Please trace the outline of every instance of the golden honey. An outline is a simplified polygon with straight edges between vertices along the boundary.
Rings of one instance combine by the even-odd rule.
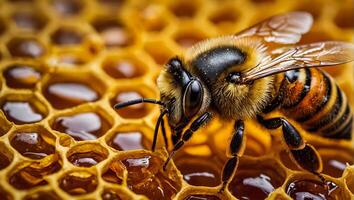
[[[141,97],[159,98],[156,79],[167,60],[199,41],[221,35],[235,33],[263,19],[276,14],[297,10],[309,11],[315,18],[313,29],[301,39],[300,43],[330,40],[353,41],[354,29],[353,4],[351,0],[336,1],[328,0],[305,0],[293,1],[271,0],[200,0],[192,1],[155,0],[151,1],[133,0],[0,0],[0,178],[0,200],[88,199],[118,200],[141,199],[211,200],[234,199],[320,199],[339,200],[354,199],[354,141],[339,141],[326,139],[300,131],[307,142],[316,147],[323,160],[323,175],[328,182],[325,187],[317,177],[300,169],[290,156],[282,142],[280,131],[268,131],[253,121],[246,121],[246,148],[234,178],[224,193],[219,193],[220,177],[221,170],[226,160],[225,152],[233,124],[216,119],[206,127],[197,132],[182,150],[178,152],[166,171],[161,170],[167,155],[162,137],[158,137],[158,149],[155,153],[149,152],[159,108],[153,105],[136,105],[117,111],[113,109],[114,104]],[[353,62],[339,66],[323,68],[335,78],[354,108],[354,73]]]

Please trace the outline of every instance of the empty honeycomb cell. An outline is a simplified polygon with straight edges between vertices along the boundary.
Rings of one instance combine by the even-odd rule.
[[[14,57],[37,58],[42,56],[45,54],[46,50],[43,44],[40,43],[37,39],[29,37],[25,38],[19,37],[15,37],[8,41],[7,43],[7,47],[10,53],[13,57]]]
[[[60,170],[62,165],[59,156],[55,154],[46,157],[38,161],[32,162],[23,162],[13,169],[8,176],[8,182],[14,187],[18,189],[23,189],[21,190],[33,188],[39,186],[47,185],[46,176],[50,175]]]
[[[27,89],[34,88],[39,81],[40,81],[42,77],[42,73],[38,70],[35,68],[38,68],[30,65],[31,64],[21,63],[17,63],[19,64],[14,64],[7,67],[3,74],[4,77],[8,86],[12,88],[25,88]]]
[[[191,194],[187,196],[182,200],[222,200],[218,197],[213,195],[199,194]]]
[[[67,173],[60,178],[59,183],[59,187],[64,191],[69,194],[74,195],[80,195],[90,193],[96,190],[98,183],[98,181],[96,175],[91,173],[91,172],[81,170],[78,170]]]
[[[334,148],[317,148],[317,149],[321,156],[323,164],[323,173],[331,176],[336,178],[341,177],[345,169],[348,165],[352,165],[354,164],[354,160],[353,156],[354,154],[353,150],[349,149],[338,149],[334,150]]]
[[[84,38],[84,34],[81,32],[79,32],[77,28],[73,27],[61,27],[51,34],[51,40],[53,44],[65,46],[76,45],[81,44]]]
[[[110,122],[100,114],[96,112],[84,112],[80,113],[76,113],[71,115],[66,115],[60,116],[55,119],[52,124],[52,128],[60,132],[65,133],[69,135],[78,141],[95,140],[105,134],[111,127]]]
[[[8,96],[2,99],[0,105],[1,103],[1,109],[5,115],[8,120],[16,124],[26,124],[38,122],[45,118],[47,115],[48,111],[44,104],[35,97],[33,96],[24,95],[18,96],[20,95],[8,95]]]
[[[199,1],[192,1],[183,0],[179,1],[170,1],[172,2],[170,6],[169,7],[173,14],[178,17],[181,18],[193,18],[196,14],[200,5],[198,2]]]
[[[337,14],[334,21],[335,21],[336,25],[341,28],[348,29],[353,29],[354,27],[354,22],[353,5],[351,2],[348,6],[344,7],[337,11]]]
[[[52,74],[44,85],[43,89],[43,94],[53,107],[57,109],[63,109],[89,102],[93,102],[99,99],[104,91],[105,87],[101,81],[91,74],[82,74],[78,77],[75,77],[75,74],[66,73],[64,74]]]
[[[109,146],[113,147],[114,149],[122,151],[132,150],[145,149],[149,149],[146,147],[149,147],[149,143],[143,133],[139,130],[133,130],[129,131],[119,131],[114,134],[107,142]]]
[[[36,127],[24,128],[20,129],[10,135],[10,142],[11,146],[24,156],[29,158],[36,159],[40,159],[55,153],[55,138],[49,131],[44,128],[40,126],[34,126]]]
[[[97,19],[92,23],[97,32],[99,32],[100,35],[104,42],[107,47],[124,47],[129,46],[133,44],[135,39],[132,30],[125,25],[115,19],[110,19],[106,17],[107,18],[101,18]]]
[[[0,198],[3,200],[12,200],[13,198],[11,194],[0,186]]]
[[[200,186],[204,186],[213,187],[218,186],[221,182],[221,176],[220,174],[223,167],[223,162],[214,156],[193,156],[183,152],[178,152],[175,157],[174,162],[177,168],[182,174],[185,181],[191,185]]]
[[[95,165],[104,160],[108,157],[108,151],[102,146],[98,144],[90,143],[86,144],[81,144],[73,147],[68,151],[67,156],[68,159],[73,165],[81,167],[90,167]]]
[[[344,199],[346,198],[341,198],[345,195],[341,194],[341,190],[336,184],[332,182],[328,182],[324,185],[320,180],[310,179],[297,179],[290,181],[287,185],[286,192],[290,197],[296,200],[309,199]]]
[[[61,200],[61,198],[53,191],[39,191],[32,194],[28,195],[23,199],[26,200]]]
[[[244,157],[242,157],[235,175],[233,179],[228,187],[229,191],[238,199],[264,199],[272,192],[283,184],[286,178],[286,174],[284,170],[278,163],[273,160],[266,161],[260,162],[259,160],[255,160],[251,161]]]
[[[21,29],[27,30],[34,31],[42,30],[45,26],[48,20],[48,19],[41,10],[33,10],[32,8],[32,11],[26,10],[19,10],[13,13],[12,16],[12,20],[17,24],[15,25]]]
[[[153,59],[156,63],[162,67],[163,66],[167,63],[168,60],[174,56],[175,56],[176,52],[171,49],[169,45],[165,42],[161,41],[149,41],[144,45],[144,49]]]
[[[133,90],[129,90],[129,88],[125,88],[124,90],[120,90],[116,92],[116,95],[112,98],[110,102],[112,107],[116,104],[118,103],[127,101],[140,98],[150,98],[154,97],[148,94],[150,89],[143,85]],[[147,115],[151,109],[151,105],[141,104],[137,104],[135,105],[130,106],[120,109],[116,110],[116,111],[121,117],[126,118],[134,119],[141,118]]]
[[[130,198],[128,194],[122,190],[121,189],[109,188],[105,188],[101,195],[102,200],[119,200],[128,199]]]
[[[103,62],[102,63],[102,67],[105,72],[110,76],[116,79],[129,79],[133,78],[142,77],[146,72],[149,68],[146,64],[139,56],[129,53],[130,54],[125,54],[118,56],[117,56],[113,54],[105,58]]]
[[[12,161],[14,156],[13,154],[4,143],[0,142],[0,170],[4,169],[11,164]]]
[[[58,13],[63,16],[70,16],[77,15],[83,10],[84,4],[82,0],[53,0],[52,3],[52,5],[55,11]]]

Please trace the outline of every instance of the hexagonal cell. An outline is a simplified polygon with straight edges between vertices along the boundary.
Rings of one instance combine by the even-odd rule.
[[[62,165],[62,161],[61,161],[59,156],[55,154],[46,157],[45,158],[35,162],[23,162],[16,167],[10,172],[8,180],[11,185],[17,189],[30,189],[39,186],[47,185],[49,183],[45,179],[45,177],[52,174],[57,172],[61,169]]]
[[[7,66],[7,68],[3,71],[3,75],[5,79],[7,85],[12,88],[20,88],[31,89],[35,87],[37,83],[41,80],[42,76],[42,72],[38,70],[38,66],[34,66],[30,64],[22,63],[16,63],[18,64],[14,64]]]
[[[32,38],[28,38],[16,37],[14,38],[13,38],[7,43],[7,47],[10,53],[13,57],[19,57],[36,58],[44,55],[46,51],[44,45],[40,43],[37,39]]]
[[[127,194],[126,193],[126,192],[120,189],[110,188],[105,188],[101,195],[102,200],[115,200],[128,199],[132,198]]]
[[[135,89],[129,90],[131,89],[127,88],[121,89],[115,93],[116,95],[110,101],[112,108],[115,104],[135,99],[143,98],[148,97],[147,90],[149,88],[144,88],[144,86],[138,86],[136,87],[131,87]],[[141,104],[138,104],[130,106],[120,109],[116,110],[116,111],[121,117],[126,118],[132,119],[141,118],[145,116],[149,113],[151,109],[151,105]]]
[[[301,199],[346,199],[348,198],[344,198],[345,194],[341,191],[342,189],[338,187],[336,183],[329,181],[325,184],[321,181],[317,179],[311,178],[307,178],[306,176],[304,177],[296,177],[289,180],[287,186],[285,190],[288,195],[292,198]]]
[[[94,111],[84,111],[66,114],[56,117],[51,123],[51,127],[55,130],[69,135],[78,141],[95,140],[100,137],[104,135],[112,126],[112,122],[107,119],[100,112]]]
[[[178,169],[182,174],[185,181],[191,185],[198,186],[202,186],[213,187],[218,186],[221,182],[221,171],[223,167],[223,162],[215,156],[193,156],[188,154],[184,152],[178,152],[173,160]]]
[[[38,10],[36,10],[32,8],[30,12],[30,10],[19,10],[13,13],[12,15],[12,19],[16,24],[19,28],[32,31],[35,31],[43,29],[46,24],[48,20],[48,18],[44,15],[42,11]]]
[[[220,198],[214,195],[202,194],[190,194],[183,199],[184,200],[221,200]]]
[[[66,73],[62,74],[54,74],[48,79],[44,85],[42,90],[45,97],[55,109],[63,109],[73,107],[84,103],[97,101],[101,96],[104,93],[105,87],[102,82],[93,75],[89,73],[78,74],[76,73]]]
[[[33,159],[41,159],[47,156],[55,153],[55,137],[48,131],[44,127],[40,126],[33,126],[19,129],[12,133],[10,137],[10,142],[11,146],[24,156]]]
[[[127,178],[127,182],[128,186],[133,192],[147,196],[150,199],[170,199],[180,190],[181,186],[177,174],[173,174],[169,169],[165,172],[162,171],[163,160],[155,155],[145,152],[136,152],[118,156],[113,162],[108,165],[108,169],[103,175],[103,179],[107,181],[111,181],[122,180],[125,169],[128,171]],[[105,176],[108,171],[111,176]]]
[[[138,57],[132,54],[126,54],[124,55],[118,55],[120,56],[113,55],[106,57],[103,62],[102,65],[103,70],[110,76],[116,79],[127,79],[140,77],[144,75],[148,69],[148,66]]]
[[[11,163],[13,159],[13,153],[8,149],[4,143],[0,142],[0,170],[4,169],[11,164]]]
[[[239,11],[235,9],[235,7],[226,6],[213,12],[209,17],[209,21],[216,25],[230,24],[234,23],[238,20],[239,16],[239,13],[236,12]]]
[[[13,200],[13,196],[10,194],[12,193],[10,193],[1,187],[0,188],[0,197],[4,200]]]
[[[344,7],[340,9],[337,13],[336,17],[335,18],[335,22],[338,27],[346,29],[353,29],[354,25],[354,21],[353,4],[351,3],[350,2],[349,6]]]
[[[124,151],[142,149],[149,149],[150,145],[151,142],[144,136],[147,134],[153,134],[151,133],[146,133],[146,129],[143,127],[138,126],[133,124],[126,124],[128,125],[123,125],[117,128],[117,129],[114,134],[107,139],[107,144],[115,149],[120,151]]]
[[[90,167],[95,165],[104,160],[108,157],[108,151],[102,146],[98,144],[91,143],[87,143],[87,144],[78,145],[73,147],[68,151],[67,156],[68,159],[73,165],[81,167]]]
[[[59,197],[55,192],[55,191],[50,190],[48,191],[40,191],[36,192],[33,194],[28,195],[23,199],[26,200],[59,200],[63,199]]]
[[[199,4],[198,1],[194,1],[182,0],[180,1],[171,1],[173,2],[169,7],[172,13],[176,16],[182,18],[193,18],[196,14],[198,10],[198,8],[203,4]]]
[[[238,199],[264,199],[272,192],[283,184],[285,180],[286,174],[282,167],[274,160],[259,160],[261,159],[247,160],[244,156],[240,160],[238,168],[235,175],[233,179],[228,187],[229,191]]]
[[[337,178],[341,177],[344,171],[348,165],[353,165],[354,163],[354,159],[353,154],[354,156],[354,151],[351,149],[342,149],[334,147],[332,148],[317,148],[318,151],[321,156],[323,165],[323,173],[331,176]]]
[[[154,4],[150,4],[145,6],[140,10],[138,11],[139,21],[141,23],[145,30],[153,32],[161,32],[168,24],[169,23],[167,18],[166,17],[167,14],[164,9],[161,9],[164,7]]]
[[[75,45],[81,44],[84,38],[84,33],[79,32],[77,28],[78,27],[61,27],[54,32],[53,32],[51,36],[51,40],[53,44],[66,46]]]
[[[175,34],[174,39],[178,45],[179,44],[182,47],[186,48],[190,47],[196,43],[207,38],[207,37],[204,33],[197,29],[193,30],[193,28],[189,28],[188,30],[183,30]]]
[[[47,116],[48,112],[47,108],[34,96],[32,95],[26,95],[18,94],[16,95],[9,95],[2,99],[1,103],[1,109],[4,113],[7,119],[12,122],[16,124],[26,124],[39,122]]]
[[[53,0],[52,3],[54,10],[63,16],[71,16],[80,14],[84,7],[84,4],[82,0]]]
[[[111,19],[108,17],[104,17],[97,19],[92,23],[94,27],[100,34],[104,42],[107,47],[124,47],[129,46],[133,44],[135,39],[135,34],[126,26],[115,19]]]
[[[98,181],[96,175],[91,173],[92,172],[86,171],[81,170],[79,171],[73,171],[66,174],[60,178],[59,183],[59,187],[64,191],[69,194],[74,196],[79,195],[90,193],[96,190],[98,183]]]
[[[144,46],[144,49],[154,60],[157,64],[162,66],[166,64],[168,60],[174,56],[175,56],[176,52],[170,47],[165,43],[167,42],[159,41],[149,41],[151,42],[147,42]]]
[[[68,68],[80,67],[90,61],[92,55],[83,50],[79,50],[75,49],[76,50],[69,50],[59,51],[58,53],[52,54],[50,58],[49,57],[48,62],[52,67],[65,68],[63,67]]]

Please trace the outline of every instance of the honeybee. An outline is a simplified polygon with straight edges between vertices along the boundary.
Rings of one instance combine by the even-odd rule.
[[[299,132],[286,118],[289,118],[299,122],[310,133],[318,134],[333,139],[350,139],[352,134],[353,116],[346,97],[332,77],[317,67],[337,65],[353,61],[354,57],[354,45],[349,43],[334,41],[319,42],[293,46],[300,40],[302,35],[308,32],[313,22],[312,16],[305,12],[291,12],[269,18],[237,34],[219,37],[199,42],[189,49],[182,55],[170,59],[158,77],[157,84],[161,100],[147,99],[141,99],[120,103],[114,106],[117,109],[138,103],[152,103],[161,105],[161,112],[155,128],[152,150],[155,150],[158,133],[161,125],[164,138],[167,146],[166,132],[163,117],[167,115],[169,125],[171,129],[174,146],[163,167],[165,169],[168,163],[173,156],[192,136],[200,127],[208,123],[213,115],[218,115],[223,119],[236,121],[228,150],[228,159],[223,167],[221,191],[227,186],[235,173],[239,160],[244,150],[244,132],[245,128],[243,120],[255,118],[260,124],[269,129],[274,129],[282,127],[283,138],[293,160],[304,169],[318,176],[325,182],[321,174],[322,166],[321,158],[313,146],[306,143]],[[275,110],[280,110],[286,117],[281,117],[266,119],[265,115]],[[189,128],[185,129],[189,123]]]

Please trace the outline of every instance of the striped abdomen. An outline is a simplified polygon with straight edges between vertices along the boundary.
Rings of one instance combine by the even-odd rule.
[[[310,132],[318,133],[325,137],[343,139],[347,139],[351,138],[352,132],[353,115],[345,95],[334,81],[335,80],[322,70],[315,68],[307,69],[294,70],[286,72],[279,91],[278,94],[282,111],[286,116],[295,120],[302,124],[304,128]]]

